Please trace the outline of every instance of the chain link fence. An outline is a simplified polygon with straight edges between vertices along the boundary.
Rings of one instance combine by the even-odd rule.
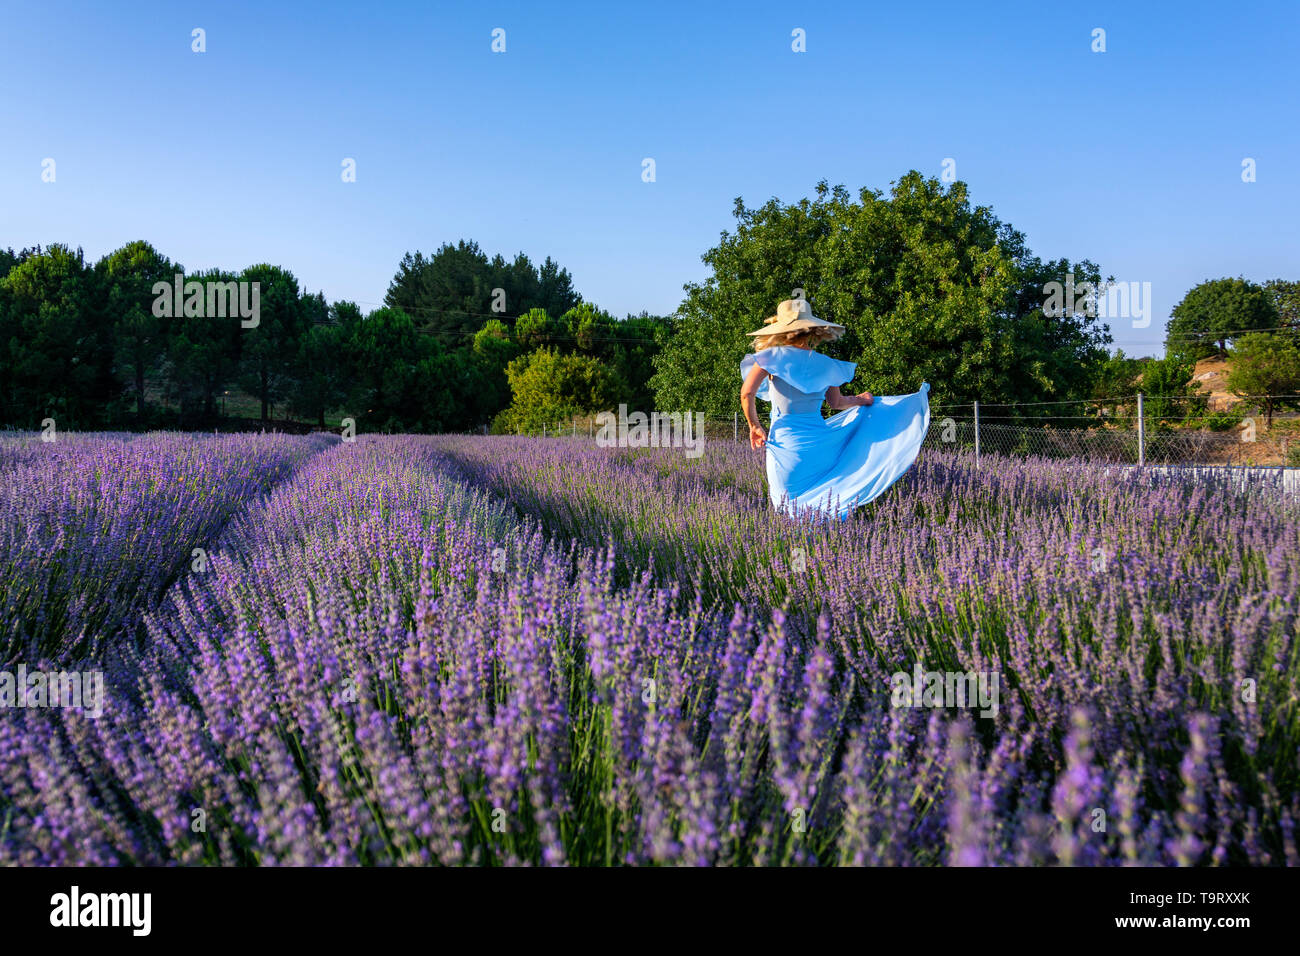
[[[1260,396],[1247,398],[1232,408],[1208,413],[1200,396],[1148,398],[1139,394],[1127,402],[1028,403],[1021,405],[985,405],[981,403],[933,406],[925,447],[967,448],[981,456],[1038,457],[1122,464],[1275,467],[1300,465],[1300,417],[1276,410],[1293,396]],[[1274,408],[1271,423],[1266,410]]]
[[[1300,415],[1276,410],[1297,396],[1249,396],[1230,410],[1207,412],[1200,397],[1134,397],[1120,400],[986,405],[982,403],[931,405],[931,422],[923,447],[970,451],[974,456],[1037,457],[1115,464],[1283,467],[1300,467]],[[596,438],[601,426],[595,416],[581,416],[543,425],[525,432],[533,436]],[[747,442],[749,431],[739,411],[730,419],[702,418],[705,442]],[[1266,410],[1274,407],[1271,424]]]
[[[1090,427],[1074,427],[1053,421],[1037,426],[981,421],[977,427],[972,417],[961,419],[949,416],[944,420],[933,419],[924,446],[976,450],[977,436],[980,456],[1037,457],[1117,463],[1275,466],[1300,464],[1295,453],[1300,447],[1299,435],[1265,434],[1245,441],[1238,432],[1218,432],[1202,429],[1150,430],[1107,424]]]

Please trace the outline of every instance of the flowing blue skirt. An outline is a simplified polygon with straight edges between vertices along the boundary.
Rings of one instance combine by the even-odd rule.
[[[774,411],[766,448],[766,468],[772,502],[777,509],[791,515],[846,518],[855,508],[878,497],[913,465],[930,426],[929,385],[924,382],[918,392],[906,395],[876,397],[872,405],[852,407],[824,419],[820,411],[779,415]]]

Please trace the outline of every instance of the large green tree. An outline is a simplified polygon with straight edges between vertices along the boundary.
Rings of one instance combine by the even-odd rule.
[[[605,359],[626,390],[626,401],[630,408],[647,411],[655,408],[655,394],[650,382],[655,372],[654,359],[670,332],[670,320],[664,317],[654,316],[644,311],[637,315],[630,315],[616,325],[609,339]]]
[[[95,265],[113,342],[115,371],[121,380],[130,387],[135,403],[137,424],[146,422],[146,381],[160,371],[170,329],[170,320],[156,315],[153,306],[156,297],[153,290],[156,283],[165,282],[171,287],[176,273],[183,273],[183,267],[173,263],[147,242],[138,239],[110,253]]]
[[[217,416],[218,401],[239,372],[241,336],[251,330],[242,328],[238,315],[219,318],[207,316],[205,295],[203,315],[173,315],[168,321],[170,329],[162,372],[164,394],[178,409],[178,424],[183,427],[212,422]],[[239,282],[240,275],[216,269],[188,274],[183,280],[190,282],[227,284]]]
[[[1293,336],[1300,336],[1300,281],[1274,279],[1264,283],[1264,288],[1271,297],[1278,316],[1278,325]]]
[[[1238,336],[1231,354],[1232,366],[1227,378],[1227,387],[1237,395],[1257,398],[1267,417],[1267,422],[1271,427],[1274,411],[1281,407],[1294,407],[1298,403],[1294,396],[1300,393],[1300,350],[1292,336],[1266,333],[1249,333]]]
[[[1205,281],[1192,288],[1171,311],[1171,318],[1166,327],[1166,353],[1180,355],[1192,362],[1212,356],[1226,357],[1231,343],[1241,335],[1252,330],[1273,329],[1278,323],[1278,309],[1274,297],[1263,286],[1239,277]]]
[[[597,359],[607,366],[621,389],[619,400],[634,409],[647,411],[654,407],[654,394],[648,383],[654,372],[653,359],[668,331],[667,321],[644,313],[621,320],[589,303],[583,303],[567,311],[560,319],[562,351],[589,356]]]
[[[651,381],[659,407],[729,417],[737,403],[739,361],[753,345],[745,333],[761,325],[780,300],[802,294],[819,316],[846,326],[846,335],[825,351],[859,366],[852,387],[885,394],[912,391],[928,380],[943,402],[1019,402],[1086,397],[1110,337],[1104,325],[1080,309],[1057,316],[1044,314],[1047,281],[1101,282],[1098,268],[1086,260],[1044,262],[1029,254],[1023,235],[998,220],[987,207],[970,207],[964,183],[943,185],[912,170],[894,185],[889,196],[864,188],[855,203],[843,187],[818,183],[815,198],[784,205],[774,199],[754,210],[736,199],[737,228],[702,256],[712,273],[703,283],[690,283],[668,339],[654,361],[657,372]]]
[[[359,307],[354,303],[345,301],[333,303],[322,314],[323,296],[306,296],[310,324],[299,340],[292,382],[289,387],[289,405],[294,413],[302,415],[324,427],[326,413],[343,406],[347,396],[348,364],[343,345],[351,331],[363,319]]]
[[[404,256],[385,296],[385,306],[405,310],[423,330],[435,333],[443,344],[451,348],[470,348],[473,336],[486,319],[498,315],[507,322],[535,307],[555,317],[582,301],[574,290],[571,276],[548,257],[539,269],[521,252],[509,263],[499,254],[490,259],[474,241],[461,240],[456,244],[444,243],[429,257],[418,251]]]
[[[563,323],[552,317],[545,309],[534,307],[516,318],[513,329],[513,337],[523,351],[530,351],[544,347],[552,347],[560,344],[565,335]]]
[[[60,428],[87,428],[100,426],[108,422],[122,389],[113,374],[113,339],[105,318],[94,269],[87,265],[82,250],[55,243],[46,249],[6,263],[8,271],[0,282],[0,402],[6,423],[33,427],[46,417],[53,417]]]
[[[34,255],[41,254],[42,250],[39,245],[31,248],[25,248],[16,253],[12,248],[0,249],[0,280],[9,274],[12,268]]]
[[[462,349],[452,354],[433,336],[422,332],[411,317],[400,309],[382,308],[347,326],[340,339],[346,357],[350,388],[343,414],[356,420],[359,427],[368,430],[433,432],[464,429],[472,397],[482,384],[478,370]]]
[[[511,362],[507,371],[513,401],[493,422],[493,430],[499,432],[535,431],[547,425],[554,426],[575,416],[612,408],[625,388],[607,365],[593,356],[562,353],[552,348],[540,348]]]
[[[287,269],[263,263],[249,267],[241,275],[241,281],[259,284],[260,317],[256,326],[249,328],[240,327],[240,387],[260,401],[262,422],[269,421],[272,406],[287,397],[293,381],[301,338],[310,329],[309,307],[303,300],[297,279]]]

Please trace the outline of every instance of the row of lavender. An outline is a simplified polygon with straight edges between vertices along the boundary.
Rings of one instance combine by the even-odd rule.
[[[485,495],[470,495],[440,476],[425,445],[416,439],[366,439],[320,456],[232,524],[206,571],[181,581],[146,622],[151,638],[138,701],[116,697],[98,721],[74,711],[21,710],[0,724],[0,807],[4,810],[0,863],[252,862],[269,863],[616,861],[675,857],[684,851],[672,842],[673,820],[705,780],[676,763],[694,750],[680,719],[690,678],[715,682],[718,653],[700,651],[730,641],[753,643],[742,621],[675,613],[675,593],[641,584],[616,592],[607,562],[593,551],[560,550]],[[644,693],[642,655],[663,658],[663,699]],[[721,829],[697,854],[721,854]],[[741,820],[730,853],[750,846]],[[710,763],[731,764],[719,744]],[[737,647],[731,668],[749,652]]]
[[[31,432],[0,435],[0,663],[95,660],[133,637],[141,614],[176,577],[198,562],[232,514],[289,474],[299,462],[338,440],[323,434],[306,439],[281,435],[105,434],[62,433],[50,442]]]
[[[590,863],[1295,862],[1295,713],[1286,710],[1297,667],[1284,594],[1294,594],[1296,515],[1173,488],[1100,484],[1040,465],[976,474],[955,461],[929,460],[867,520],[825,528],[793,526],[767,513],[754,458],[709,456],[695,463],[535,441],[367,438],[316,456],[233,522],[202,573],[189,574],[147,615],[139,694],[116,696],[98,721],[72,711],[20,710],[0,722],[0,862]],[[891,678],[914,664],[1000,674],[1005,695],[991,716],[900,698]],[[1257,681],[1251,701],[1237,705],[1239,675]],[[1243,606],[1252,614],[1221,623],[1217,614]],[[1203,603],[1185,635],[1186,601]]]
[[[558,533],[592,545],[613,544],[618,568],[653,567],[661,581],[677,581],[707,605],[735,603],[759,617],[778,607],[803,644],[816,643],[819,623],[833,657],[833,671],[858,688],[842,705],[850,712],[879,696],[898,702],[899,674],[978,674],[1001,688],[1001,708],[987,718],[976,705],[943,707],[945,720],[963,713],[976,717],[972,754],[981,769],[979,807],[947,847],[969,859],[1008,861],[1058,846],[1054,859],[1095,862],[1122,845],[1128,858],[1173,863],[1295,861],[1294,821],[1300,813],[1300,721],[1294,703],[1300,668],[1294,599],[1300,582],[1300,511],[1280,493],[1251,493],[1131,472],[1107,472],[1047,461],[973,463],[957,455],[929,452],[902,482],[855,520],[828,526],[796,525],[774,514],[765,502],[760,458],[746,449],[714,446],[698,461],[669,450],[606,450],[562,441],[504,440],[491,444],[450,436],[434,442],[458,477],[490,490]],[[1064,798],[1092,822],[1062,845],[1073,825],[1056,804]],[[1017,822],[1020,814],[1047,812],[1048,831]],[[1076,766],[1085,751],[1100,769],[1083,775]],[[1131,834],[1113,821],[1130,813],[1139,826]]]

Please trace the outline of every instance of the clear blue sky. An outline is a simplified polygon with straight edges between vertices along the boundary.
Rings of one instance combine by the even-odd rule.
[[[947,156],[977,203],[1019,228],[1040,257],[1090,258],[1119,280],[1152,282],[1154,318],[1148,330],[1113,320],[1116,343],[1131,354],[1159,354],[1164,320],[1187,289],[1208,277],[1300,278],[1300,127],[1300,5],[1294,2],[910,3],[256,3],[6,3],[0,32],[0,246],[69,243],[94,258],[141,237],[190,270],[271,261],[291,269],[309,291],[378,305],[402,253],[470,237],[491,253],[552,256],[571,271],[582,295],[616,314],[674,311],[684,282],[705,277],[701,256],[733,222],[732,203],[810,197],[817,180],[883,189],[911,167],[937,177]],[[657,160],[657,183],[641,182],[642,157]],[[791,30],[805,29],[808,53],[791,53]],[[1258,161],[1258,182],[1240,181],[1244,157]],[[507,53],[491,53],[491,30],[506,29]],[[207,53],[190,52],[194,27],[206,29]],[[357,183],[339,178],[345,156],[357,161]],[[1107,53],[1090,51],[1095,27],[1106,29]],[[57,182],[40,182],[45,157],[57,161]]]

